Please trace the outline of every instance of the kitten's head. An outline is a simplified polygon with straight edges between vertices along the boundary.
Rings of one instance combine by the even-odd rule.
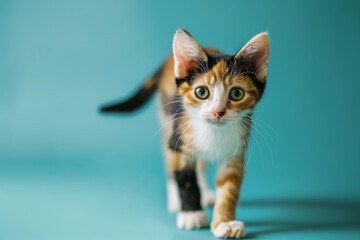
[[[179,95],[183,98],[185,108],[195,117],[215,126],[221,126],[230,121],[239,119],[252,111],[262,95],[265,86],[267,74],[267,66],[270,49],[269,41],[267,33],[260,33],[250,40],[240,51],[233,55],[223,55],[214,50],[208,49],[203,49],[192,37],[186,30],[179,29],[174,36],[173,47],[176,83],[178,88]]]

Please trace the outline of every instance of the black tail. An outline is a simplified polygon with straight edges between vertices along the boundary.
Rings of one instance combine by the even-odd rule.
[[[161,76],[162,72],[162,66],[152,77],[145,82],[142,86],[133,96],[128,99],[124,101],[116,102],[111,104],[107,104],[103,106],[100,108],[101,112],[108,113],[129,113],[139,108],[145,104],[155,92],[157,88],[159,80]]]

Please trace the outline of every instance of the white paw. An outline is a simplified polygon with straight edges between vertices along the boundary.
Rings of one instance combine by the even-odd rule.
[[[216,237],[223,238],[240,238],[245,237],[246,233],[245,228],[243,222],[239,221],[230,221],[228,222],[223,222],[218,225],[213,232],[213,233]]]
[[[204,190],[206,191],[201,192],[201,203],[203,207],[203,208],[208,207],[212,207],[214,205],[215,201],[215,193],[213,191],[209,190]]]
[[[173,180],[168,180],[167,185],[167,206],[168,210],[170,213],[174,213],[180,211],[181,207],[181,205],[178,187],[175,181]]]
[[[187,229],[202,228],[208,226],[207,215],[205,211],[200,210],[198,211],[184,211],[186,212],[180,211],[182,212],[177,213],[177,227],[181,229]]]

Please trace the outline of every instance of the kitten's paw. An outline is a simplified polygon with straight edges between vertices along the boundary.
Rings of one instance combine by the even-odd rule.
[[[240,238],[245,237],[246,233],[245,228],[243,222],[239,221],[230,221],[228,222],[222,222],[212,231],[215,236],[221,238]]]
[[[182,211],[178,213],[177,214],[177,227],[181,229],[187,229],[187,230],[191,229],[202,228],[208,226],[207,215],[205,211],[200,210],[198,211]]]
[[[201,193],[201,203],[203,207],[203,208],[208,207],[212,207],[214,205],[215,201],[215,193],[213,191],[209,190],[206,190]]]

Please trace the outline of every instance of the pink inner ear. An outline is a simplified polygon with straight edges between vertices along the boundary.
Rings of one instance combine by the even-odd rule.
[[[189,69],[190,70],[196,68],[199,66],[199,62],[195,60],[187,59],[187,58],[183,56],[178,59],[177,72],[178,77],[183,78],[187,77]]]
[[[267,75],[267,67],[268,59],[270,51],[270,46],[268,37],[266,33],[260,33],[254,37],[237,53],[235,57],[239,58],[243,56],[254,68],[253,70],[256,74],[258,79],[263,80],[265,80]]]
[[[258,68],[259,67],[263,65],[267,64],[268,58],[268,51],[267,49],[263,49],[257,53],[257,56],[255,60],[257,64]]]
[[[199,60],[195,58],[198,58],[197,53],[197,49],[193,48],[191,52],[187,49],[182,48],[181,44],[177,45],[174,47],[175,61],[177,64],[175,67],[176,73],[178,78],[184,78],[188,75],[188,71],[191,69],[196,68],[199,66]]]
[[[265,78],[266,78],[267,72],[268,56],[269,54],[268,49],[262,49],[261,51],[257,53],[257,55],[255,59],[256,63],[256,74],[259,79],[262,80]]]
[[[177,32],[174,38],[173,46],[175,65],[175,74],[177,78],[183,78],[187,77],[189,70],[199,67],[201,61],[207,61],[207,55],[192,37],[183,31],[177,31]]]

